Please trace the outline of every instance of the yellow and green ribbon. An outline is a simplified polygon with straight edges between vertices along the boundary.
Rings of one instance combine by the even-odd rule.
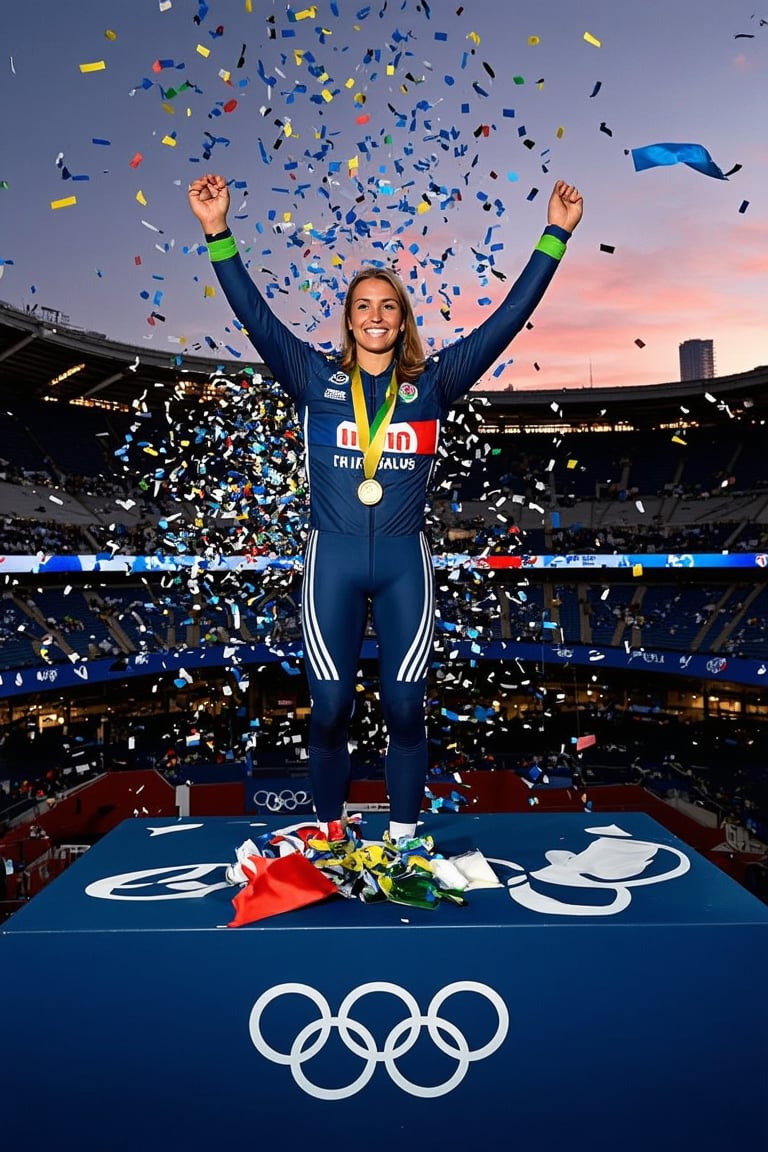
[[[398,388],[396,372],[394,368],[383,402],[369,427],[368,417],[359,367],[356,365],[351,374],[351,388],[358,443],[363,455],[363,470],[366,480],[374,477],[382,455],[386,436],[396,401]]]

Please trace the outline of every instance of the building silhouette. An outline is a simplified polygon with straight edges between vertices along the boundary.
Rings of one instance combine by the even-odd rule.
[[[686,381],[715,378],[715,361],[713,341],[708,340],[691,339],[679,344],[680,381]]]

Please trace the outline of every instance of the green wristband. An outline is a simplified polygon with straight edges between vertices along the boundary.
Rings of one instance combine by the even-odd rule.
[[[535,250],[543,252],[547,254],[559,262],[566,250],[566,244],[556,237],[549,234],[543,234],[537,244]]]
[[[222,239],[209,242],[207,246],[209,257],[212,262],[216,262],[228,259],[236,255],[238,251],[236,242],[234,236],[230,235]]]

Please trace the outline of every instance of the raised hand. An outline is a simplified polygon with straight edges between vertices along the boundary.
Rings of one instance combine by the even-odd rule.
[[[547,223],[559,226],[572,233],[582,217],[583,211],[583,199],[577,188],[559,179],[555,184],[548,203]]]
[[[210,235],[224,231],[227,227],[227,214],[230,203],[229,191],[224,177],[216,174],[206,174],[189,184],[188,195],[191,210],[200,222],[205,233]]]

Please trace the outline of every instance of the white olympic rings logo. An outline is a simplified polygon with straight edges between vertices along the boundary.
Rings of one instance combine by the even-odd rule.
[[[352,990],[343,1000],[336,1015],[332,1015],[329,1003],[319,991],[303,983],[288,982],[273,986],[257,999],[250,1013],[249,1030],[252,1043],[260,1054],[276,1064],[288,1066],[297,1085],[309,1095],[321,1100],[338,1100],[348,1098],[362,1090],[371,1079],[378,1063],[383,1063],[394,1084],[411,1095],[426,1098],[435,1098],[446,1094],[458,1086],[464,1078],[471,1063],[485,1058],[496,1052],[506,1038],[509,1025],[508,1009],[500,994],[486,984],[463,979],[449,984],[434,995],[425,1014],[421,1013],[418,1002],[412,994],[398,985],[382,981],[367,982]],[[265,1041],[260,1028],[262,1013],[272,1001],[289,994],[303,995],[317,1006],[321,1017],[302,1028],[294,1039],[289,1052],[279,1052]],[[459,992],[472,992],[485,997],[497,1011],[498,1025],[492,1038],[482,1047],[471,1051],[463,1033],[456,1025],[438,1014],[444,1002]],[[303,1065],[314,1057],[325,1045],[334,1026],[348,1050],[366,1061],[363,1071],[352,1083],[340,1088],[323,1088],[310,1081],[303,1071]],[[416,1085],[401,1074],[396,1061],[413,1047],[425,1024],[436,1048],[457,1061],[457,1068],[447,1080],[435,1086]],[[349,1014],[360,997],[375,992],[389,993],[403,1002],[411,1016],[391,1027],[380,1052],[371,1031]]]
[[[284,789],[278,792],[261,789],[255,792],[253,798],[254,804],[260,807],[265,807],[268,811],[276,813],[283,811],[294,812],[298,806],[310,803],[311,797],[309,792],[305,790],[298,790]]]

